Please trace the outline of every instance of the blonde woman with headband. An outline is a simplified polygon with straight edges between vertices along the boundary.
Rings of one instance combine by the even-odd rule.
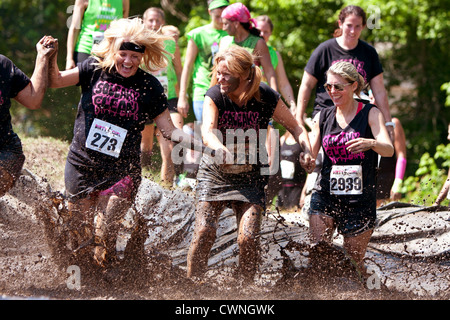
[[[314,157],[322,146],[324,153],[323,164],[311,198],[310,209],[310,231],[313,243],[331,244],[333,233],[335,229],[344,236],[344,250],[353,261],[362,275],[365,271],[363,261],[368,243],[374,228],[376,216],[376,170],[378,155],[389,157],[393,155],[394,149],[385,125],[385,119],[380,110],[371,104],[364,105],[353,98],[355,93],[358,97],[365,85],[363,77],[359,74],[353,64],[346,62],[338,62],[329,68],[326,75],[325,89],[333,102],[333,106],[321,110],[316,116],[313,121],[311,144]],[[320,257],[312,255],[311,260],[312,265],[320,264]]]
[[[262,75],[261,69],[253,64],[254,58],[245,48],[233,46],[217,53],[214,63],[211,87],[206,94],[203,112],[202,135],[204,144],[217,152],[215,158],[204,154],[197,175],[198,184],[196,190],[196,219],[193,239],[188,253],[187,270],[189,277],[201,277],[207,268],[209,253],[214,243],[219,216],[227,206],[231,205],[236,215],[238,230],[239,258],[239,274],[244,280],[252,281],[257,271],[259,251],[259,234],[262,214],[265,209],[265,195],[264,188],[267,184],[268,172],[264,171],[268,165],[264,131],[272,117],[290,131],[302,148],[301,162],[310,172],[313,168],[314,162],[310,154],[310,145],[307,133],[303,126],[299,126],[278,93],[261,81]],[[222,151],[227,161],[223,162],[217,151]]]
[[[176,130],[178,135],[189,142],[191,137],[174,127],[167,106],[167,98],[159,81],[151,74],[143,70],[141,66],[152,72],[166,67],[168,54],[164,49],[164,41],[168,38],[146,28],[140,18],[114,20],[104,35],[104,40],[92,51],[94,55],[73,69],[59,72],[55,57],[52,62],[50,73],[50,87],[57,88],[79,85],[82,92],[74,127],[74,135],[67,158],[65,172],[65,184],[72,220],[71,225],[75,228],[74,233],[79,235],[71,246],[73,250],[82,249],[90,240],[95,245],[94,260],[99,266],[110,266],[115,260],[115,243],[117,236],[118,221],[122,218],[133,201],[141,181],[140,147],[142,131],[147,120],[152,118],[165,137],[170,139]],[[93,228],[94,216],[97,222],[95,229]]]

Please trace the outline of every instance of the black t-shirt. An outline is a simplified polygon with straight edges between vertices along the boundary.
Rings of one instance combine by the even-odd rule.
[[[223,144],[226,145],[226,129],[234,131],[242,128],[243,132],[235,132],[235,137],[241,137],[244,135],[250,139],[247,139],[252,145],[257,147],[257,160],[250,171],[238,174],[224,172],[222,167],[214,162],[212,158],[206,154],[203,155],[197,176],[198,184],[196,189],[198,201],[222,201],[229,200],[242,201],[259,204],[263,207],[265,206],[265,199],[264,188],[267,184],[268,175],[263,175],[260,168],[269,166],[261,161],[263,153],[266,153],[264,161],[268,159],[265,147],[265,137],[260,130],[267,130],[269,122],[272,117],[280,98],[279,94],[264,83],[260,83],[260,99],[259,101],[254,98],[250,99],[244,106],[240,107],[233,102],[228,96],[221,93],[219,85],[213,86],[207,91],[206,95],[212,99],[218,109],[218,128],[223,136]],[[258,150],[259,145],[265,150]]]
[[[237,106],[228,96],[221,93],[219,85],[211,87],[205,95],[211,98],[217,107],[219,112],[218,127],[224,138],[226,135],[226,130],[229,129],[233,130],[242,129],[245,131],[253,128],[259,135],[259,129],[267,129],[268,125],[279,100],[280,96],[277,92],[273,90],[265,83],[260,83],[260,101],[253,98],[248,101],[247,104],[241,107]]]
[[[10,138],[15,135],[12,128],[10,111],[11,103],[10,99],[14,98],[21,91],[30,83],[30,79],[18,68],[13,63],[10,59],[0,54],[0,146],[3,146]]]
[[[334,105],[324,87],[326,80],[326,73],[331,65],[341,61],[351,62],[357,69],[359,73],[363,76],[366,83],[368,83],[375,77],[383,72],[382,66],[375,48],[360,39],[357,46],[351,50],[345,50],[338,44],[336,39],[334,38],[322,43],[314,50],[304,70],[315,77],[318,81],[316,89],[316,97],[312,116],[322,109]]]
[[[132,165],[139,168],[141,133],[148,119],[153,119],[163,112],[167,107],[167,100],[160,82],[152,75],[140,69],[135,75],[125,79],[113,69],[109,72],[96,68],[94,58],[90,58],[79,65],[79,76],[82,92],[74,127],[74,135],[71,145],[68,160],[72,165],[91,167],[107,170],[121,170],[126,173]],[[86,147],[86,142],[95,118],[127,130],[119,156],[115,157]],[[100,145],[106,140],[100,139],[96,145]],[[108,146],[108,142],[104,148]]]
[[[377,153],[371,149],[357,154],[353,154],[347,151],[345,144],[348,141],[358,138],[366,138],[373,139],[373,135],[370,127],[368,123],[368,116],[371,109],[375,105],[367,104],[362,109],[353,119],[346,128],[341,128],[336,119],[336,106],[328,108],[322,110],[320,114],[320,130],[322,145],[324,153],[323,165],[319,176],[316,183],[316,190],[325,194],[330,194],[332,189],[336,190],[342,187],[349,188],[357,187],[351,180],[347,184],[346,175],[338,175],[342,181],[331,181],[330,176],[333,166],[362,166],[362,194],[356,195],[343,195],[337,196],[341,199],[345,199],[348,201],[375,200],[376,192],[376,169],[378,157]],[[341,204],[345,205],[345,201]]]

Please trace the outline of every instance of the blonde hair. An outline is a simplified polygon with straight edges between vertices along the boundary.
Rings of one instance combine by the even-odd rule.
[[[167,36],[159,34],[146,28],[143,23],[142,19],[137,18],[131,19],[121,19],[112,21],[109,27],[104,34],[104,39],[98,45],[93,48],[92,53],[97,60],[97,66],[104,70],[109,69],[109,72],[114,67],[115,61],[115,56],[119,50],[123,42],[131,42],[145,48],[143,55],[142,67],[148,71],[153,72],[164,68],[168,65],[168,60],[167,56],[173,56],[164,49],[164,41],[171,38]]]
[[[260,68],[254,64],[254,57],[245,49],[236,45],[234,45],[226,49],[221,50],[217,53],[214,60],[214,64],[212,72],[211,86],[217,85],[217,66],[221,61],[225,61],[228,69],[233,75],[243,76],[248,81],[247,86],[243,91],[239,97],[240,101],[245,104],[252,98],[260,99],[259,91],[259,87],[262,77],[262,72]]]
[[[366,85],[365,81],[361,74],[360,75],[355,66],[351,63],[343,61],[341,61],[334,64],[328,69],[327,74],[332,73],[336,75],[340,76],[349,82],[357,82],[358,85],[354,93],[359,97],[362,90],[365,89]]]

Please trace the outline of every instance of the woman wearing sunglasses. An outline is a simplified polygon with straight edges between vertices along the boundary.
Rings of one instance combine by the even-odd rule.
[[[314,158],[322,147],[324,151],[323,165],[316,183],[310,206],[310,232],[314,244],[324,243],[331,244],[333,233],[335,229],[344,236],[344,250],[357,267],[359,272],[365,274],[363,259],[374,227],[376,215],[376,168],[378,156],[389,157],[393,155],[394,150],[386,128],[383,114],[372,104],[364,104],[354,99],[354,93],[358,96],[365,84],[363,78],[358,72],[354,65],[348,62],[338,62],[330,67],[326,74],[326,82],[324,87],[334,105],[321,111],[314,117],[311,144]]]
[[[333,103],[325,90],[324,86],[326,79],[325,74],[330,66],[339,61],[344,61],[351,62],[357,69],[359,73],[363,76],[366,83],[370,84],[377,106],[383,114],[388,126],[388,130],[393,142],[394,139],[394,129],[389,108],[388,100],[383,78],[383,70],[377,52],[374,47],[365,42],[360,40],[360,36],[366,25],[366,15],[363,9],[357,6],[350,5],[341,10],[338,21],[339,27],[334,34],[334,38],[328,40],[320,44],[313,52],[305,68],[298,96],[296,117],[299,122],[303,124],[306,117],[306,110],[313,88],[316,92],[316,95],[312,117],[318,112],[324,108],[331,107]]]

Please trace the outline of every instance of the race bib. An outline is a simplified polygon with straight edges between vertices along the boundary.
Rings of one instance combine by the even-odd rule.
[[[362,176],[362,165],[333,165],[330,175],[330,194],[337,195],[358,195],[362,194],[363,185]]]
[[[86,147],[88,148],[116,158],[120,156],[121,149],[127,134],[127,130],[120,127],[98,119],[94,119],[89,132],[88,136],[86,140]]]
[[[291,180],[294,178],[295,168],[295,164],[291,161],[286,160],[282,160],[281,162],[280,160],[281,175],[283,179],[287,179]]]
[[[164,93],[167,97],[168,95],[168,77],[166,76],[157,76],[157,78],[163,87],[164,89]]]

